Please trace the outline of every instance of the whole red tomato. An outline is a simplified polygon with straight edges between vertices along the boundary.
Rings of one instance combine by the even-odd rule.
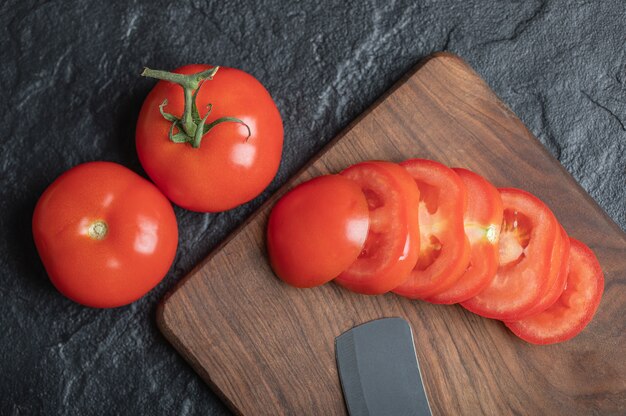
[[[37,249],[52,282],[62,294],[83,305],[94,307],[115,307],[130,303],[141,297],[162,280],[171,265],[176,253],[178,235],[176,219],[171,204],[154,185],[123,166],[108,162],[90,162],[73,167],[55,180],[44,192],[37,203],[33,217],[33,233]]]
[[[143,75],[161,79],[146,98],[139,116],[136,132],[136,145],[140,161],[148,175],[169,199],[183,208],[203,212],[216,212],[231,209],[252,199],[261,193],[274,178],[280,163],[283,140],[283,126],[279,112],[268,91],[252,76],[238,69],[201,65],[187,65],[171,73],[146,69]]]

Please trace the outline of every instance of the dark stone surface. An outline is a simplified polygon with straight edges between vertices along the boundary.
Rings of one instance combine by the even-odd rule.
[[[0,296],[0,414],[182,414],[229,414],[226,408],[157,332],[154,320],[155,306],[164,293],[349,122],[425,55],[446,48],[467,60],[622,228],[626,228],[626,8],[621,0],[596,2],[480,1],[447,2],[321,1],[298,4],[277,0],[208,2],[128,1],[9,1],[0,5],[0,129],[2,133],[0,169]],[[180,230],[179,254],[168,276],[153,292],[131,306],[108,311],[82,308],[59,295],[48,280],[32,243],[30,221],[35,202],[47,185],[64,170],[84,161],[105,160],[120,162],[143,174],[134,149],[134,124],[142,101],[154,82],[138,77],[142,65],[170,69],[192,61],[239,67],[255,75],[270,90],[284,118],[286,137],[283,163],[275,181],[264,194],[244,207],[217,215],[203,215],[176,209]]]

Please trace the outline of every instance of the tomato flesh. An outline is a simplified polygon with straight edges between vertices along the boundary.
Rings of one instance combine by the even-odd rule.
[[[401,164],[417,184],[420,194],[419,202],[415,207],[419,213],[420,250],[418,262],[406,281],[394,289],[394,293],[411,298],[427,298],[448,289],[457,281],[467,268],[470,257],[470,245],[464,231],[463,217],[467,202],[467,195],[464,183],[453,170],[437,162],[421,159],[410,159]]]
[[[267,240],[270,262],[275,273],[288,284],[301,288],[318,286],[331,280],[352,264],[362,250],[368,234],[369,222],[369,213],[367,201],[360,187],[349,179],[340,175],[327,175],[318,177],[297,186],[280,199],[271,212],[268,223]]]
[[[546,309],[556,302],[565,288],[569,266],[570,240],[563,227],[559,224],[559,231],[557,234],[557,241],[553,247],[553,252],[548,280],[546,286],[546,291],[541,297],[539,302],[522,315],[519,319],[534,315]]]
[[[507,327],[516,335],[527,342],[540,345],[551,344],[566,341],[578,335],[592,319],[598,308],[604,288],[604,277],[598,261],[591,249],[577,240],[570,238],[569,265],[566,287],[555,303],[540,313],[524,319],[512,322],[506,322]]]
[[[417,262],[419,243],[419,230],[417,212],[414,208],[419,200],[419,192],[413,181],[404,169],[393,163],[378,161],[358,163],[346,169],[341,174],[357,183],[365,194],[369,207],[370,223],[369,232],[363,249],[354,263],[336,278],[335,282],[355,292],[365,294],[382,294],[394,288],[404,281]]]
[[[451,304],[465,301],[481,292],[491,281],[495,276],[499,263],[499,248],[498,244],[503,215],[503,206],[500,194],[494,186],[481,176],[466,169],[458,168],[453,168],[464,184],[467,190],[468,204],[464,216],[464,229],[471,246],[470,262],[468,267],[460,278],[448,289],[426,299],[430,303]]]
[[[500,189],[504,209],[503,222],[499,243],[499,265],[496,275],[485,289],[474,297],[462,303],[463,307],[479,315],[490,318],[504,320],[518,319],[538,303],[547,288],[554,248],[559,229],[558,222],[548,207],[540,200],[528,192],[511,188]]]
[[[52,282],[59,291],[67,297],[86,306],[105,308],[125,305],[138,299],[160,282],[167,272],[175,256],[178,239],[177,223],[171,204],[154,185],[123,166],[108,162],[91,162],[79,165],[67,171],[53,182],[40,197],[33,214],[33,233],[37,249]]]

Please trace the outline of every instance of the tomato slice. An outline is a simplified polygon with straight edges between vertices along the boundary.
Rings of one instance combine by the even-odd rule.
[[[570,238],[569,265],[566,287],[556,302],[544,311],[530,317],[513,322],[505,322],[506,326],[516,335],[527,342],[543,345],[561,342],[571,339],[580,333],[592,319],[599,305],[604,288],[604,277],[598,261],[592,250],[580,241]]]
[[[503,203],[499,192],[491,183],[481,176],[466,169],[458,168],[453,169],[466,186],[468,198],[468,204],[464,216],[464,225],[465,233],[469,240],[471,247],[470,264],[462,276],[448,289],[424,300],[434,303],[449,304],[462,302],[475,296],[485,288],[495,276],[499,264],[498,243],[503,214]]]
[[[463,228],[463,217],[467,201],[467,194],[463,181],[453,170],[437,162],[421,159],[410,159],[401,164],[411,176],[419,188],[420,196],[418,205],[420,238],[421,243],[418,262],[406,281],[392,291],[408,298],[426,298],[443,291],[452,286],[464,272],[469,264],[470,252],[470,245]]]
[[[357,183],[364,192],[369,207],[370,223],[369,231],[365,245],[357,260],[335,279],[337,283],[355,292],[365,294],[382,294],[394,288],[404,281],[417,262],[419,251],[419,231],[417,211],[413,209],[419,201],[419,192],[414,182],[404,169],[393,163],[378,161],[370,161],[357,164],[345,169],[341,174]]]
[[[331,280],[352,264],[362,250],[368,234],[369,212],[366,198],[358,185],[346,177],[339,175],[327,175],[315,178],[299,185],[283,196],[274,207],[268,220],[267,242],[270,261],[275,273],[288,284],[298,287],[311,287],[323,284]]]
[[[565,288],[569,266],[570,239],[564,229],[559,223],[559,231],[557,234],[557,241],[553,247],[553,253],[547,285],[546,291],[541,298],[538,303],[520,317],[520,319],[534,315],[546,309],[556,302],[561,295]]]
[[[485,289],[476,296],[460,304],[468,310],[484,317],[503,320],[515,320],[522,316],[536,304],[546,292],[548,285],[553,249],[559,230],[558,222],[548,207],[536,197],[526,191],[510,188],[500,189],[504,211],[503,222],[499,242],[499,267],[495,277]]]

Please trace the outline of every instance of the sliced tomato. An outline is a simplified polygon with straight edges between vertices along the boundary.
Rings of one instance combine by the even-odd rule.
[[[285,282],[297,287],[311,287],[323,284],[331,280],[352,264],[362,250],[368,234],[369,212],[366,198],[358,185],[346,177],[339,175],[324,175],[299,185],[282,197],[274,207],[269,217],[267,236],[268,252],[273,270]]]
[[[369,207],[370,225],[364,248],[356,261],[335,279],[337,283],[357,293],[370,294],[382,294],[394,288],[404,281],[417,262],[419,251],[419,229],[417,212],[414,208],[419,200],[419,191],[413,180],[403,168],[390,162],[370,161],[357,164],[345,169],[341,174],[357,183],[365,195]]]
[[[510,188],[500,189],[504,210],[503,223],[499,241],[499,267],[495,277],[485,289],[476,296],[462,303],[463,307],[479,315],[489,318],[504,320],[517,320],[538,303],[548,286],[553,250],[556,239],[560,232],[558,222],[549,208],[536,197],[526,191]]]
[[[424,300],[434,303],[449,304],[462,302],[475,296],[487,286],[495,276],[499,265],[498,244],[503,215],[503,206],[501,196],[497,189],[491,183],[481,176],[466,169],[458,168],[453,168],[466,186],[468,198],[468,204],[464,216],[464,225],[465,233],[469,240],[471,247],[470,264],[461,277],[448,289]]]
[[[463,228],[463,217],[467,201],[466,189],[460,177],[451,169],[437,162],[423,159],[412,159],[401,163],[416,183],[420,193],[420,197],[417,209],[419,216],[420,242],[420,250],[418,262],[406,281],[393,290],[396,294],[414,299],[428,297],[447,289],[463,274],[469,262],[470,246]]]
[[[565,290],[554,304],[542,312],[527,318],[513,322],[506,322],[507,327],[516,335],[527,342],[543,345],[561,342],[571,339],[580,333],[592,319],[599,305],[604,288],[604,277],[599,263],[592,250],[584,244],[570,237],[569,266],[569,271]]]
[[[534,315],[546,309],[556,302],[565,288],[569,266],[570,239],[564,229],[559,223],[559,231],[557,234],[557,238],[553,248],[553,252],[548,279],[546,287],[546,291],[541,297],[538,303],[520,317],[520,319]]]

